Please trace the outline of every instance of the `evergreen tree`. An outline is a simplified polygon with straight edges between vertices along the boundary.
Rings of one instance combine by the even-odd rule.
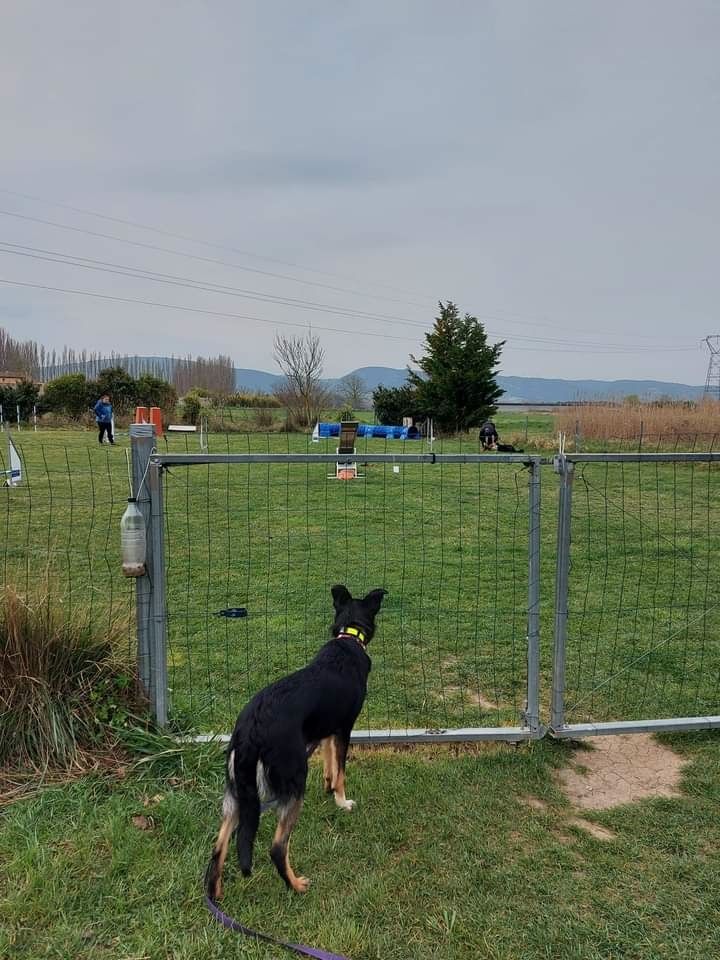
[[[433,330],[425,335],[425,355],[418,359],[411,355],[411,359],[420,369],[421,373],[409,369],[408,382],[416,391],[419,405],[426,414],[432,418],[436,428],[445,433],[458,433],[479,425],[496,412],[496,402],[504,392],[496,383],[497,367],[504,341],[490,346],[482,323],[467,313],[462,318],[456,305],[449,301],[445,305],[439,302],[440,314],[436,319]]]

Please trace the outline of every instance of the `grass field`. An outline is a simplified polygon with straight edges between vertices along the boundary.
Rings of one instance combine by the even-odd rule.
[[[615,835],[603,842],[580,828],[554,775],[574,754],[570,746],[546,741],[520,746],[354,750],[348,787],[359,808],[349,817],[321,795],[319,766],[312,764],[307,804],[293,841],[294,862],[314,883],[306,897],[286,895],[266,857],[272,818],[261,823],[255,873],[248,882],[229,864],[224,907],[251,926],[363,960],[517,960],[647,960],[719,956],[720,766],[717,731],[664,739],[689,758],[680,795],[587,815]],[[166,478],[166,535],[173,721],[182,729],[227,730],[245,697],[267,680],[305,661],[319,645],[331,618],[329,585],[341,580],[357,591],[382,584],[390,590],[374,643],[370,694],[361,727],[517,724],[524,703],[527,569],[527,470],[490,461],[482,466],[367,465],[362,482],[328,481],[326,465],[220,466],[172,469]],[[142,960],[284,956],[220,928],[205,913],[198,886],[218,822],[222,764],[217,746],[171,752],[120,776],[95,776],[49,789],[0,811],[0,957]],[[720,713],[720,601],[715,559],[720,548],[720,470],[716,465],[578,465],[575,483],[567,675],[568,721]],[[0,561],[5,580],[25,589],[50,574],[63,589],[68,618],[81,608],[98,619],[125,617],[133,608],[132,585],[119,574],[118,525],[127,497],[126,439],[100,450],[89,432],[49,431],[18,436],[27,472],[24,486],[0,492]],[[549,465],[542,474],[542,696],[545,717],[550,689],[557,481]],[[303,436],[210,436],[210,451],[319,451]],[[549,453],[550,418],[530,418],[526,449]],[[247,606],[248,618],[231,621],[216,614],[227,606]],[[522,439],[524,415],[522,424],[499,423],[504,435]],[[444,443],[443,451],[476,452],[474,443]],[[367,449],[402,453],[403,446],[374,442]],[[186,439],[174,437],[167,449],[184,449]]]
[[[329,587],[339,581],[358,591],[384,585],[389,591],[372,648],[374,666],[367,706],[359,725],[372,728],[519,724],[526,688],[527,555],[527,469],[522,465],[498,464],[489,455],[487,465],[365,465],[361,482],[342,483],[328,478],[328,466],[296,464],[220,465],[171,469],[165,482],[170,671],[174,719],[183,729],[228,730],[242,701],[267,681],[307,661],[323,637],[331,618]],[[720,546],[720,468],[702,465],[578,465],[575,484],[567,680],[569,721],[700,715],[720,713],[720,592],[713,568]],[[103,618],[132,609],[132,587],[119,572],[118,525],[127,494],[126,439],[100,450],[90,433],[49,432],[19,435],[29,483],[1,495],[0,510],[5,578],[23,589],[50,566],[65,587],[68,617],[77,603]],[[543,701],[549,700],[558,479],[549,466],[543,469],[542,570],[542,635]],[[333,441],[309,444],[307,436],[211,435],[211,452],[334,452]],[[415,452],[422,444],[367,441],[360,448],[378,452]],[[434,450],[476,452],[475,442],[448,441]],[[166,443],[169,451],[195,447],[196,440],[175,436]],[[248,618],[232,620],[218,615],[224,608],[246,606]],[[533,424],[541,448],[549,428],[538,416]]]
[[[255,928],[361,960],[695,960],[720,956],[720,825],[720,755],[716,738],[709,733],[675,737],[674,747],[691,759],[680,798],[648,801],[589,816],[616,836],[600,841],[570,822],[574,815],[552,776],[572,752],[564,745],[543,742],[515,749],[502,745],[446,751],[421,747],[409,752],[355,751],[349,770],[349,788],[359,807],[349,816],[322,795],[320,769],[313,762],[304,812],[293,838],[293,863],[314,881],[305,897],[286,893],[267,857],[274,817],[262,819],[253,876],[242,880],[231,857],[226,871],[225,910]],[[291,955],[224,930],[205,913],[199,882],[217,829],[221,764],[219,754],[207,748],[141,777],[131,773],[122,780],[95,777],[44,792],[4,810],[0,841],[0,956],[28,960],[44,957],[80,960],[211,960],[215,958],[278,958]],[[544,810],[527,805],[528,796],[545,803]]]

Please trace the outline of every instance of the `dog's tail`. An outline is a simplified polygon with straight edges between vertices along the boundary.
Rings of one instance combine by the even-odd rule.
[[[260,819],[260,801],[257,782],[258,751],[246,745],[238,745],[229,751],[227,762],[227,780],[223,803],[223,818],[218,838],[205,874],[205,889],[208,897],[214,901],[220,898],[222,885],[222,873],[232,832],[237,829],[236,841],[240,868],[244,876],[250,876],[254,843]]]

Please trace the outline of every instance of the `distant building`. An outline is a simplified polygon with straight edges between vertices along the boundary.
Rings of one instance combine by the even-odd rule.
[[[5,387],[14,387],[25,380],[29,379],[26,375],[19,373],[4,371],[0,371],[0,386]]]

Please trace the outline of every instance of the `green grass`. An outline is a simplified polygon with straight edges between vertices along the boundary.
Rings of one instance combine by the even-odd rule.
[[[319,764],[312,764],[306,807],[292,841],[293,864],[314,881],[305,897],[286,893],[267,857],[274,817],[261,821],[253,878],[241,879],[232,856],[226,869],[225,910],[255,928],[353,957],[389,960],[610,960],[692,960],[720,955],[720,824],[720,757],[716,736],[701,734],[675,738],[672,745],[690,758],[680,798],[645,802],[588,816],[617,835],[605,843],[566,823],[572,814],[552,775],[570,754],[569,747],[545,742],[517,749],[500,745],[468,750],[356,751],[349,768],[349,788],[359,807],[348,816],[322,795]],[[200,880],[218,826],[222,763],[217,750],[185,753],[183,763],[120,780],[87,778],[4,809],[0,837],[0,956],[28,960],[44,957],[92,960],[205,960],[222,957],[277,958],[287,954],[224,930],[207,916],[201,899]],[[131,820],[137,815],[152,817],[152,830],[139,830]],[[546,809],[534,810],[522,801],[529,795],[545,800]]]
[[[367,706],[358,723],[362,727],[519,724],[524,705],[527,589],[527,472],[523,466],[498,464],[489,454],[487,464],[459,466],[367,464],[363,481],[342,483],[326,477],[332,465],[222,465],[172,469],[165,479],[170,674],[173,714],[179,725],[206,730],[229,730],[240,704],[263,684],[308,660],[324,636],[331,618],[329,586],[343,581],[355,592],[382,585],[389,590],[372,647],[373,669]],[[720,710],[720,593],[713,563],[720,552],[720,471],[718,467],[598,465],[579,466],[575,483],[567,681],[568,721],[719,714]],[[113,449],[98,447],[91,433],[49,432],[19,435],[30,483],[0,495],[0,531],[4,533],[3,573],[21,588],[43,574],[49,561],[64,590],[68,617],[79,608],[98,618],[115,619],[133,610],[132,585],[119,574],[118,525],[127,494],[125,438]],[[542,662],[545,717],[550,687],[558,478],[548,466],[543,470],[542,573]],[[304,435],[211,435],[210,451],[334,452],[334,440],[313,444]],[[421,443],[362,441],[360,450],[402,453],[425,449]],[[527,451],[546,445],[549,417],[534,416]],[[438,443],[435,451],[477,451],[475,440]],[[196,449],[196,438],[173,436],[160,449]],[[231,621],[216,614],[230,605],[247,607],[248,618]]]
[[[569,759],[570,747],[546,742],[520,747],[356,751],[349,770],[349,793],[359,804],[350,817],[321,795],[319,766],[312,765],[306,807],[293,840],[293,864],[314,881],[306,897],[286,894],[267,858],[272,817],[260,824],[255,875],[244,881],[229,861],[224,907],[251,926],[353,957],[389,960],[611,960],[693,959],[719,956],[720,760],[717,734],[705,733],[667,740],[690,758],[679,798],[649,801],[590,816],[617,836],[605,843],[567,824],[571,813],[553,773]],[[527,566],[527,477],[524,469],[491,462],[481,467],[367,465],[363,482],[327,481],[327,467],[273,466],[173,469],[166,482],[170,662],[174,718],[181,726],[227,730],[245,698],[266,681],[306,661],[321,641],[330,620],[329,585],[341,580],[357,591],[382,584],[390,590],[373,645],[370,696],[359,726],[517,723],[524,699]],[[220,928],[204,911],[199,884],[218,825],[223,763],[216,747],[161,758],[120,779],[96,776],[45,790],[0,812],[0,957],[140,960],[284,956]],[[720,713],[720,622],[716,564],[720,543],[720,469],[706,467],[579,466],[575,482],[567,678],[569,721]],[[0,493],[0,574],[21,589],[51,575],[63,596],[66,615],[117,625],[133,609],[132,585],[120,575],[117,526],[128,496],[124,437],[114,449],[97,447],[91,432],[51,431],[19,435],[29,483]],[[544,714],[550,690],[557,480],[550,467],[543,469],[542,650]],[[210,437],[212,452],[335,450],[333,445],[281,435]],[[553,418],[529,417],[526,444],[522,414],[513,423],[498,418],[501,433],[533,451],[548,452]],[[411,453],[423,447],[374,441],[367,450]],[[246,620],[225,620],[215,611],[242,604],[250,611]],[[168,450],[196,449],[196,438],[170,438]],[[475,443],[454,441],[441,449],[475,452]],[[138,830],[134,816],[152,817],[151,830]],[[541,811],[522,802],[530,794],[547,803]]]

